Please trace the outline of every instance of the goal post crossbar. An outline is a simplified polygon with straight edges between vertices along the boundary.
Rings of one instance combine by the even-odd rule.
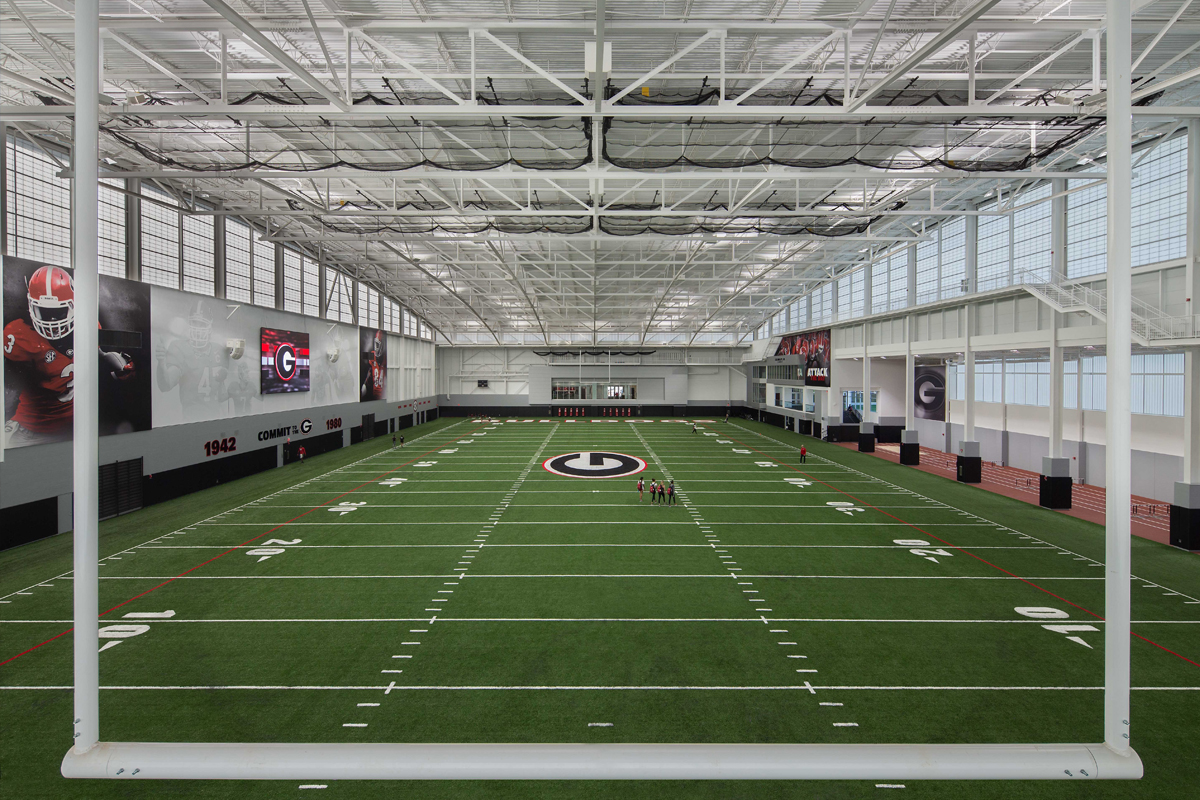
[[[61,771],[68,778],[282,780],[947,780],[1056,780],[1137,779],[1142,776],[1142,761],[1131,749],[1124,756],[1100,744],[435,744],[100,743],[84,753],[67,752]]]

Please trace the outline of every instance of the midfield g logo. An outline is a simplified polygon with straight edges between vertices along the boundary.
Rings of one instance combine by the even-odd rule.
[[[558,475],[579,478],[606,478],[623,477],[639,473],[646,469],[647,463],[642,459],[619,453],[594,451],[563,454],[547,459],[543,464],[543,469]]]

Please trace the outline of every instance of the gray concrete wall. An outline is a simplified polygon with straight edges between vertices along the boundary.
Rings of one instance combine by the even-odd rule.
[[[586,365],[581,368],[576,365],[540,365],[529,365],[529,386],[528,403],[532,405],[551,405],[551,380],[558,379],[592,381],[596,382],[625,379],[638,381],[638,398],[634,401],[612,401],[628,404],[632,402],[651,404],[686,405],[689,399],[689,383],[688,366],[656,366]]]

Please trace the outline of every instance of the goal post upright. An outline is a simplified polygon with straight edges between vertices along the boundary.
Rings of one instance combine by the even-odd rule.
[[[1121,755],[1130,751],[1130,725],[1131,519],[1131,352],[1132,346],[1131,205],[1132,161],[1131,60],[1131,0],[1107,0],[1107,178],[1107,246],[1106,257],[1107,305],[1106,359],[1106,495],[1104,736],[1106,745]]]
[[[99,0],[77,0],[75,7],[74,42],[76,103],[72,153],[74,170],[72,211],[74,284],[74,340],[72,469],[73,473],[73,546],[74,752],[86,752],[99,742],[98,557],[98,356],[98,181],[100,62]]]
[[[81,358],[77,361],[74,456],[75,496],[74,568],[75,744],[64,757],[61,774],[69,778],[158,779],[498,780],[844,779],[1041,780],[1137,779],[1143,766],[1128,737],[1130,684],[1129,365],[1130,330],[1129,203],[1131,121],[1130,98],[1130,0],[1107,0],[1109,73],[1108,366],[1108,469],[1104,719],[1104,743],[1088,744],[456,744],[152,743],[99,741],[98,590],[96,358]],[[99,38],[98,0],[77,0],[75,7],[75,185],[76,347],[81,354],[96,351],[98,142]]]

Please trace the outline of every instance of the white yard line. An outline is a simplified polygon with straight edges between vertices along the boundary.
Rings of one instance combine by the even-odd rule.
[[[796,691],[807,692],[811,690],[872,691],[1103,691],[1104,686],[929,686],[783,685],[740,686],[673,685],[515,685],[511,686],[489,685],[397,685],[393,683],[388,685],[139,685],[112,685],[99,687],[105,691],[181,691],[246,690],[307,691],[370,691],[381,690],[402,691]],[[69,691],[75,687],[69,685],[32,685],[6,686],[0,685],[0,691]],[[1136,691],[1189,692],[1200,691],[1200,686],[1135,686],[1130,689]],[[838,706],[842,704],[821,703],[821,705]]]
[[[369,575],[280,575],[172,576],[123,576],[101,575],[99,580],[165,580],[172,578],[179,580],[344,580],[383,579],[439,579],[447,577],[458,577],[447,573],[396,575],[375,574]],[[966,580],[1001,581],[1104,581],[1104,577],[1019,577],[1003,575],[993,576],[935,576],[819,575],[746,574],[739,576],[767,579],[891,580]],[[705,579],[714,578],[727,580],[730,576],[723,574],[618,574],[600,573],[540,574],[479,574],[467,575],[462,576],[474,579],[610,578],[650,578]]]
[[[573,547],[612,548],[684,548],[709,549],[709,544],[645,543],[552,543],[508,544],[480,543],[481,548],[569,548]],[[909,550],[905,545],[790,545],[768,544],[725,544],[726,548],[757,549],[862,549]],[[362,549],[461,548],[462,544],[366,544],[344,545],[288,545],[289,550],[312,549]],[[141,549],[225,549],[235,545],[157,545],[137,546]],[[1020,550],[1041,551],[1058,549],[1051,546],[972,546],[972,550]]]
[[[471,565],[475,556],[470,554],[479,552],[479,543],[486,539],[494,528],[495,523],[506,511],[511,500],[519,490],[531,471],[539,462],[542,455],[558,428],[557,423],[551,429],[531,458],[526,462],[505,462],[509,463],[524,463],[524,467],[498,506],[493,506],[495,510],[488,523],[473,523],[482,527],[473,543],[466,545],[465,551],[457,563]],[[435,608],[425,608],[425,611],[435,611],[434,615],[427,622],[430,628],[438,621],[438,614],[446,612],[447,606],[443,605]],[[460,567],[452,571],[460,573],[455,582],[443,582],[443,586],[451,585],[458,586],[463,578],[468,577],[468,568]],[[413,659],[413,654],[393,654],[391,660],[400,659],[406,661]],[[433,598],[429,602],[433,604],[450,602],[450,598]],[[436,594],[453,594],[454,590],[436,590]],[[421,642],[404,642],[401,646],[418,646]],[[395,685],[390,684],[385,691],[385,696],[390,695]],[[385,673],[399,673],[403,670],[381,670]],[[429,632],[428,627],[420,632]],[[344,722],[343,727],[351,726]]]
[[[288,487],[245,503],[199,521],[146,541],[141,544],[119,551],[115,555],[134,554],[135,550],[168,536],[184,534],[189,529],[229,513],[240,511],[250,506],[292,490],[296,487]],[[42,584],[52,580],[62,579],[73,574],[72,570],[42,581],[6,595],[0,596],[0,600],[27,592],[31,588],[35,588]],[[377,457],[379,453],[334,469],[322,475],[326,475],[343,470],[347,466],[351,466],[363,463]],[[463,423],[456,422],[449,425],[439,428],[413,440],[414,442],[449,429]],[[296,485],[302,486],[317,478]],[[102,562],[112,556],[99,559]]]
[[[985,518],[957,507],[936,501],[909,489],[872,476],[835,461],[819,456],[813,456],[831,464],[835,464],[844,471],[870,478],[874,481],[911,495],[939,503],[945,507],[959,512],[964,515],[990,524],[1013,535],[1018,535],[1089,562],[1093,565],[1103,567],[1103,562],[1097,560],[1031,535]],[[1131,575],[1132,580],[1140,582],[1146,587],[1164,589],[1188,600],[1189,604],[1200,603],[1200,598],[1194,597],[1136,575]],[[798,448],[762,433],[737,425],[740,429],[792,451],[798,452]],[[968,547],[955,546],[969,552]],[[1046,579],[1028,578],[1033,581]],[[929,525],[922,525],[918,527],[933,527]]]

